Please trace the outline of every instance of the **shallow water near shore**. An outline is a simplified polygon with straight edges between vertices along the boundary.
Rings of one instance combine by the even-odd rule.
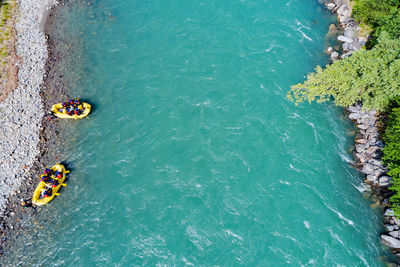
[[[50,83],[70,88],[69,96],[78,96],[94,105],[93,112],[88,119],[77,121],[59,121],[65,143],[57,152],[70,169],[66,188],[50,204],[39,209],[36,216],[25,218],[25,230],[11,239],[0,263],[10,265],[38,266],[51,263],[56,266],[198,265],[325,266],[339,265],[354,266],[383,266],[382,258],[389,253],[379,243],[382,218],[358,190],[362,177],[349,166],[353,141],[351,122],[342,116],[342,110],[328,104],[295,105],[285,98],[291,84],[298,82],[318,64],[326,64],[328,58],[323,53],[328,25],[336,19],[314,1],[221,1],[214,3],[203,1],[97,1],[81,0],[72,2],[56,10],[49,32],[59,44],[60,65],[58,80]]]

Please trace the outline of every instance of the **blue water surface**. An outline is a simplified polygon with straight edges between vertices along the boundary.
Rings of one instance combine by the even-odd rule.
[[[95,107],[88,119],[77,121],[59,121],[65,144],[60,150],[60,158],[66,161],[71,172],[61,195],[38,211],[40,215],[24,223],[28,230],[14,237],[1,261],[28,266],[42,266],[50,263],[54,266],[214,266],[382,266],[386,254],[379,241],[382,218],[358,190],[362,177],[350,166],[354,129],[341,110],[330,104],[302,104],[297,106],[288,100],[286,95],[292,84],[299,82],[318,64],[326,64],[328,59],[323,50],[330,41],[325,36],[329,25],[336,19],[315,0],[247,0],[193,1],[80,0],[71,2],[58,9],[54,18],[61,27],[53,29],[53,34],[69,45],[69,63],[64,66],[63,76],[70,90],[69,94],[89,101]]]

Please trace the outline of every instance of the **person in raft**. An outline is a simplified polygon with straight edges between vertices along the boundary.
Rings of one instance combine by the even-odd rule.
[[[58,112],[66,113],[66,114],[71,116],[74,115],[78,115],[78,116],[84,112],[84,109],[82,103],[79,99],[70,99],[66,102],[63,102],[62,105],[63,108],[58,110],[60,111]]]
[[[52,179],[47,175],[41,175],[41,181],[45,182],[46,183],[50,183]]]
[[[51,197],[52,193],[52,189],[51,187],[47,187],[47,184],[46,187],[42,189],[41,190],[40,198],[42,199],[47,197]]]
[[[46,166],[46,169],[44,171],[44,175],[49,176],[53,175],[53,171]]]
[[[52,179],[51,176],[53,175],[53,171],[50,169],[46,167],[45,171],[44,169],[44,173],[45,174],[41,175],[41,181],[45,182],[46,183],[50,183]]]
[[[58,170],[56,171],[55,172],[52,178],[54,179],[55,178],[60,179],[62,176],[62,172],[59,172]]]

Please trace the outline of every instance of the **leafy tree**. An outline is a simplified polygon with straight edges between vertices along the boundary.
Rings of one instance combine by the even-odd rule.
[[[315,101],[319,103],[331,100],[333,98],[336,105],[343,106],[348,106],[360,101],[365,108],[383,111],[388,107],[391,99],[400,96],[400,39],[390,39],[386,32],[382,32],[377,45],[372,49],[367,51],[363,50],[357,51],[351,56],[341,60],[336,61],[324,69],[319,66],[316,67],[315,72],[307,75],[307,79],[304,83],[300,83],[292,86],[288,94],[288,98],[297,102],[302,102],[306,100],[309,102]]]

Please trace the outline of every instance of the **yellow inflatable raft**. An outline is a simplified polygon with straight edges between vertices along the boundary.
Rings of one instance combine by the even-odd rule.
[[[51,201],[56,195],[60,195],[57,193],[61,186],[65,186],[67,185],[63,183],[66,177],[66,174],[69,173],[62,164],[56,164],[50,168],[53,172],[58,171],[62,173],[62,177],[58,179],[58,185],[54,187],[52,187],[52,192],[51,196],[42,198],[40,198],[41,193],[42,189],[45,189],[46,183],[42,181],[41,180],[39,184],[36,188],[33,194],[32,200],[32,204],[39,206],[44,205]]]
[[[82,103],[81,105],[83,106],[84,110],[81,115],[72,114],[74,115],[68,115],[66,112],[65,108],[63,108],[62,103],[59,103],[52,106],[51,110],[55,116],[59,117],[60,118],[79,119],[81,119],[85,117],[90,113],[91,109],[91,105],[87,103],[83,102]]]

